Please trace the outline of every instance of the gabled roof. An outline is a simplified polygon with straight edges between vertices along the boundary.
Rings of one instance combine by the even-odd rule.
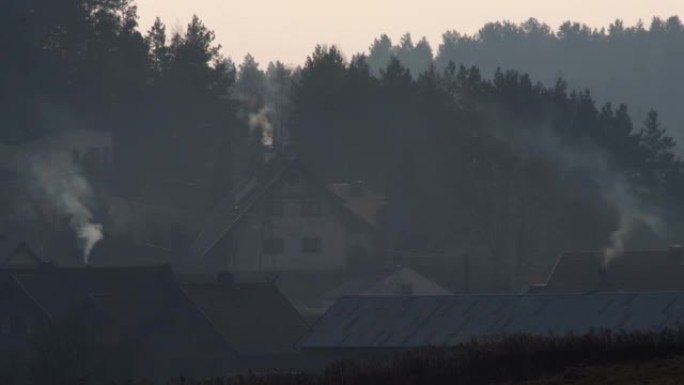
[[[259,180],[253,178],[240,185],[220,201],[210,213],[200,233],[190,248],[190,255],[202,258],[224,237],[279,179],[288,169],[295,166],[295,159],[281,162],[273,162]]]
[[[417,295],[448,295],[453,294],[436,283],[421,275],[409,268],[405,267],[398,267],[396,268],[361,275],[353,278],[325,293],[323,298],[334,299],[346,296],[369,295],[375,295],[383,284],[393,280],[399,282],[405,283],[418,284],[419,291],[414,293]],[[421,291],[424,289],[430,292],[429,294]]]
[[[341,183],[328,185],[328,188],[345,202],[345,207],[367,223],[374,227],[378,227],[378,217],[381,209],[387,203],[384,197],[371,191],[361,182],[354,182],[352,183]]]
[[[665,291],[684,290],[684,257],[672,251],[655,250],[651,251],[625,251],[622,255],[611,260],[605,269],[603,265],[604,257],[603,252],[590,251],[586,252],[567,252],[560,255],[545,284],[535,286],[533,290],[550,293],[579,293],[597,291]]]
[[[684,325],[684,293],[680,292],[627,294],[623,293],[548,295],[481,295],[459,296],[391,297],[345,297],[335,303],[298,344],[300,348],[308,349],[363,348],[409,348],[425,346],[453,346],[474,339],[508,334],[561,335],[571,332],[578,334],[603,329],[632,331],[643,330],[657,330]]]
[[[46,263],[33,251],[33,249],[28,244],[22,241],[12,241],[8,239],[0,239],[0,268],[34,268]]]
[[[370,225],[364,218],[360,217],[348,207],[345,201],[315,178],[295,157],[287,159],[276,159],[264,168],[259,175],[248,179],[220,201],[210,214],[205,222],[199,235],[191,246],[190,255],[200,258],[204,257],[223,237],[227,235],[252,207],[260,201],[286,174],[290,170],[296,169],[302,175],[312,182],[311,185],[319,188],[321,192],[330,198],[332,202],[344,212],[366,224]]]
[[[307,325],[296,310],[278,290],[274,285],[266,283],[232,284],[213,283],[215,284],[184,284],[182,287],[189,297],[238,353],[243,355],[266,354],[278,354],[293,353],[296,341],[301,338],[307,329]]]

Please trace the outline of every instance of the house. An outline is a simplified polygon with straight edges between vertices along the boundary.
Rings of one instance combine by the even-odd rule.
[[[168,265],[112,268],[61,268],[46,264],[33,269],[0,269],[0,356],[22,357],[24,364],[41,365],[39,351],[48,351],[52,356],[43,363],[68,369],[72,367],[67,355],[58,363],[62,348],[74,352],[78,363],[87,371],[100,375],[94,382],[145,378],[157,381],[164,381],[180,375],[196,377],[221,376],[251,368],[261,368],[273,366],[292,367],[303,364],[293,346],[308,328],[297,312],[273,285],[241,285],[225,280],[199,284],[180,284]],[[46,371],[45,375],[58,376],[62,373]]]
[[[522,333],[536,335],[564,335],[570,332],[577,334],[603,329],[632,331],[661,330],[665,328],[682,326],[684,322],[684,292],[665,293],[617,293],[575,294],[425,296],[344,297],[338,300],[298,343],[298,347],[322,365],[334,360],[347,359],[365,359],[409,349],[428,346],[449,347],[476,339]]]
[[[577,293],[600,292],[619,292],[684,291],[684,257],[681,246],[674,246],[667,250],[635,251],[625,251],[621,255],[611,259],[607,259],[603,252],[567,252],[560,255],[545,283],[531,286],[530,293]]]
[[[208,376],[225,374],[237,367],[237,355],[228,343],[173,280],[173,274],[168,266],[132,268],[61,268],[46,266],[38,269],[19,271],[3,271],[6,292],[0,305],[3,316],[8,316],[15,326],[7,330],[15,340],[23,339],[26,353],[31,353],[35,347],[31,341],[39,340],[39,349],[56,350],[51,354],[59,355],[62,349],[74,350],[80,354],[86,351],[107,354],[108,367],[116,370],[117,381],[132,378],[144,378],[163,380],[180,375]],[[73,346],[67,346],[54,340],[62,333],[69,333]],[[54,356],[49,363],[68,367],[73,362],[67,361],[54,363]],[[87,357],[76,358],[80,366]]]
[[[272,160],[252,178],[242,184],[218,204],[204,224],[200,233],[190,248],[190,256],[208,271],[228,270],[237,273],[246,272],[343,271],[359,264],[373,264],[373,246],[377,223],[373,216],[378,210],[359,203],[363,198],[379,203],[376,195],[359,196],[368,191],[362,187],[347,199],[339,193],[342,189],[326,186],[315,178],[297,159],[281,159]]]
[[[71,129],[51,134],[35,140],[19,144],[0,144],[0,170],[17,174],[24,175],[29,172],[31,160],[34,156],[49,154],[53,157],[66,159],[88,171],[99,172],[107,171],[113,162],[113,142],[112,133],[94,130]]]
[[[446,295],[453,295],[453,293],[431,280],[421,275],[408,267],[403,267],[399,266],[394,268],[358,276],[327,292],[323,296],[326,306],[330,306],[339,298],[349,296],[407,296]]]

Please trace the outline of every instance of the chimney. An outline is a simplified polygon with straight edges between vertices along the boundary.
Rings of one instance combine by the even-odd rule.
[[[601,266],[599,270],[600,280],[601,284],[606,284],[607,282],[608,270],[608,266],[606,265],[601,265]]]
[[[222,271],[217,274],[217,283],[225,285],[232,285],[234,282],[234,277],[232,273],[227,271]]]
[[[683,254],[682,253],[682,245],[672,245],[668,251],[668,255],[671,261],[675,263],[681,263]]]
[[[349,188],[350,194],[351,196],[356,198],[361,197],[364,195],[364,186],[363,182],[359,181],[355,181],[350,184]]]

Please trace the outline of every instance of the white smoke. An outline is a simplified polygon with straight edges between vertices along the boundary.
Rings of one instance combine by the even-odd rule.
[[[87,204],[93,201],[93,195],[91,187],[78,168],[69,157],[62,153],[50,152],[32,156],[29,161],[29,168],[34,191],[39,195],[39,199],[47,202],[60,214],[69,218],[69,223],[78,238],[84,264],[88,264],[91,251],[95,244],[103,238],[102,225],[92,221],[93,217],[92,213]]]
[[[607,269],[612,260],[621,256],[624,252],[626,243],[640,231],[646,228],[655,234],[663,235],[665,231],[665,226],[657,210],[642,199],[625,177],[610,166],[605,152],[590,142],[582,142],[580,147],[564,146],[550,127],[542,125],[540,130],[515,130],[516,137],[500,136],[501,140],[506,140],[520,147],[523,152],[533,150],[539,152],[549,159],[557,161],[560,166],[573,172],[579,171],[587,175],[598,187],[606,203],[614,209],[618,217],[617,228],[613,230],[609,238],[609,244],[603,251],[602,267]]]
[[[267,107],[263,107],[255,114],[253,113],[249,114],[248,121],[249,126],[251,133],[258,129],[261,134],[262,140],[263,145],[269,148],[273,146],[273,139],[274,131],[273,126],[270,120],[268,114],[272,111]]]
[[[663,233],[664,224],[661,219],[651,211],[646,209],[639,205],[634,195],[626,188],[626,184],[617,179],[606,191],[607,197],[614,204],[619,216],[618,228],[613,231],[610,236],[610,245],[605,248],[602,263],[602,268],[606,270],[614,259],[619,257],[624,253],[626,240],[633,235],[640,226],[645,226],[655,233]]]

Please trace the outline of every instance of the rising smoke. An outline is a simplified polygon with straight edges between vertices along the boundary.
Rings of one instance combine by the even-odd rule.
[[[36,196],[40,201],[45,202],[60,214],[68,218],[70,226],[77,236],[82,254],[84,264],[88,264],[91,251],[95,244],[103,238],[102,225],[93,222],[93,215],[89,207],[93,200],[93,193],[90,185],[79,169],[67,155],[55,151],[32,156],[29,161],[29,166],[33,191]]]
[[[262,143],[265,146],[269,148],[273,146],[274,137],[274,131],[273,126],[269,118],[269,113],[272,111],[267,107],[262,107],[257,113],[253,113],[249,114],[248,120],[248,124],[251,132],[260,132]]]
[[[555,162],[560,168],[574,173],[578,172],[584,175],[598,187],[604,202],[616,212],[617,218],[617,226],[612,232],[608,240],[608,244],[603,251],[602,267],[607,268],[612,260],[621,256],[624,252],[626,244],[640,231],[646,229],[652,233],[661,236],[665,235],[665,226],[657,208],[640,197],[626,178],[612,167],[605,152],[590,141],[582,141],[578,143],[563,143],[551,127],[540,125],[536,128],[513,130],[513,137],[508,134],[500,132],[494,132],[499,138],[507,141],[524,153],[529,152],[535,153]]]

